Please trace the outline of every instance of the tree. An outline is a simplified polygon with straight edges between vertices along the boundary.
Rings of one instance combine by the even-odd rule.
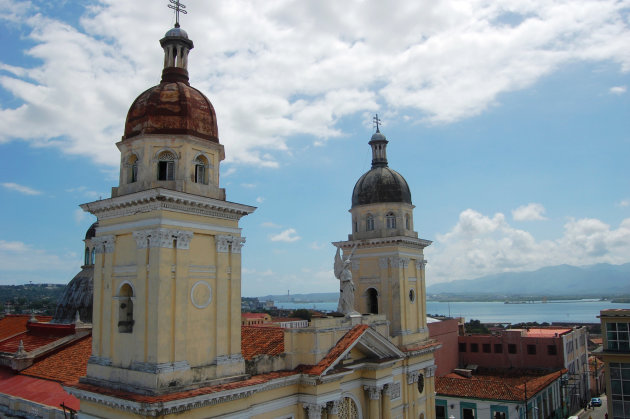
[[[292,317],[303,319],[310,321],[312,316],[312,313],[307,309],[296,309],[298,310],[294,310],[291,314],[291,318]]]

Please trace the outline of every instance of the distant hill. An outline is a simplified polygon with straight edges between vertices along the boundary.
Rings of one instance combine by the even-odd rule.
[[[308,303],[317,302],[334,302],[338,301],[339,296],[339,292],[334,292],[330,293],[319,293],[301,294],[285,295],[287,294],[279,295],[269,295],[257,297],[260,301],[273,300],[277,302],[310,302]]]
[[[612,296],[622,294],[630,294],[630,263],[620,265],[602,264],[578,267],[567,265],[545,267],[535,271],[502,273],[469,280],[457,280],[445,283],[434,284],[427,287],[427,294],[455,293],[488,294],[550,296],[573,295],[594,296]]]

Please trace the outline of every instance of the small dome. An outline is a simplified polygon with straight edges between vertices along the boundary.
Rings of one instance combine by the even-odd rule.
[[[98,226],[98,222],[94,222],[88,229],[86,232],[85,236],[85,240],[89,240],[95,237],[96,229]]]
[[[188,35],[187,32],[179,27],[175,27],[170,29],[170,30],[166,32],[165,37],[176,37],[188,39]]]
[[[386,141],[386,137],[379,131],[376,131],[372,136],[370,141]]]
[[[357,182],[354,188],[352,196],[352,207],[363,205],[378,203],[387,203],[391,202],[412,204],[410,190],[406,181],[402,175],[386,166],[382,167],[374,167],[363,175]]]
[[[164,69],[161,83],[147,90],[138,96],[129,109],[125,125],[124,140],[143,134],[186,134],[191,135],[218,143],[218,130],[215,110],[209,99],[198,90],[190,86],[188,82],[188,74],[185,69],[170,67]]]
[[[73,323],[78,310],[80,316],[80,320],[85,323],[92,323],[93,297],[93,280],[94,270],[93,266],[85,266],[66,286],[64,292],[58,303],[52,323]]]

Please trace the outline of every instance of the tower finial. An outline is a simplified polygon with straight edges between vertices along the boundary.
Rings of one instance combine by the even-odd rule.
[[[381,121],[378,116],[378,114],[375,114],[374,118],[373,116],[373,122],[376,129],[376,132],[380,132],[379,127]]]
[[[184,4],[180,3],[180,1],[178,0],[169,0],[170,4],[167,6],[175,11],[176,19],[175,27],[178,28],[180,27],[179,22],[179,15],[180,13],[185,14],[187,14],[186,7]]]

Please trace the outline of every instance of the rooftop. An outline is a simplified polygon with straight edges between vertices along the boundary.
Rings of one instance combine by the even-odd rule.
[[[526,394],[529,400],[560,377],[568,370],[565,369],[542,375],[532,371],[517,371],[481,372],[469,378],[453,373],[448,374],[443,377],[436,377],[435,381],[436,391],[440,396],[464,397],[478,399],[512,401],[524,401]],[[527,393],[524,392],[527,386]]]

